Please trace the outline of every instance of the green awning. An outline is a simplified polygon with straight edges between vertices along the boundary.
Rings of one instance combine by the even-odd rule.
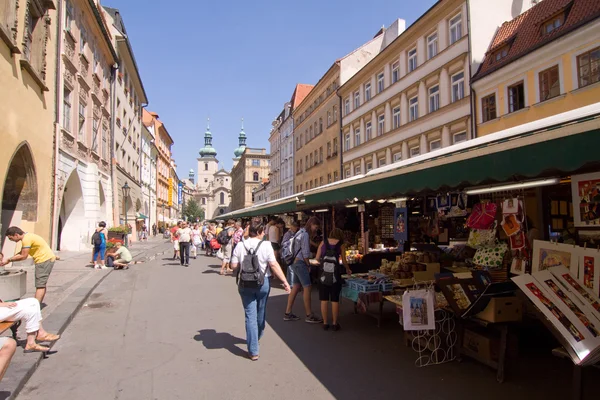
[[[413,165],[402,168],[378,175],[366,176],[347,185],[338,185],[319,191],[310,191],[305,193],[306,205],[312,208],[329,204],[346,201],[353,198],[363,199],[382,199],[445,189],[461,188],[496,182],[516,181],[543,176],[555,176],[561,173],[573,173],[585,167],[593,167],[600,168],[600,129],[594,129],[581,133],[573,134],[550,140],[541,141],[544,135],[530,135],[493,145],[507,147],[505,150],[491,152],[492,145],[473,150],[450,154],[439,159],[428,160],[421,167]],[[519,145],[520,140],[525,145]]]
[[[148,217],[141,213],[138,213],[136,217],[136,219],[140,220],[144,220],[148,218]]]
[[[295,196],[288,199],[282,199],[238,210],[225,214],[221,217],[226,219],[231,218],[247,218],[252,217],[287,213],[296,211],[297,205]]]

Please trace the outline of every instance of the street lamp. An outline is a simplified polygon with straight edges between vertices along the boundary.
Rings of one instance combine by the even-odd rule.
[[[128,238],[129,230],[128,226],[127,205],[127,199],[130,193],[130,188],[127,182],[126,181],[122,188],[123,197],[124,203],[125,225],[126,229],[125,244],[126,247],[128,247]]]

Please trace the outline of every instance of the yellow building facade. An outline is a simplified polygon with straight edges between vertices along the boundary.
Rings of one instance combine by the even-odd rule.
[[[496,35],[478,73],[474,77],[472,86],[476,94],[475,113],[477,124],[477,135],[482,136],[599,102],[600,96],[600,3],[589,0],[575,0],[570,8],[564,9],[560,2],[542,2],[517,18],[504,24]]]
[[[0,8],[0,86],[2,94],[0,98],[0,193],[2,197],[1,238],[9,226],[16,225],[29,232],[33,232],[51,241],[54,170],[54,115],[56,51],[55,32],[57,28],[56,2],[33,0],[19,4],[14,0],[5,0]],[[14,246],[7,242],[4,250],[6,255],[11,255]]]
[[[231,204],[231,210],[236,210],[245,208],[253,205],[255,190],[268,179],[270,164],[270,156],[265,149],[250,148],[246,147],[241,157],[234,165],[231,174],[232,185]]]

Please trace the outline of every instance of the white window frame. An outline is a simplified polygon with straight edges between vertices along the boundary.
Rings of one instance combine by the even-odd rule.
[[[385,114],[379,114],[377,118],[378,122],[377,129],[377,136],[382,136],[385,132]]]
[[[385,73],[381,72],[377,75],[377,92],[378,94],[382,92],[385,88],[385,79],[384,74]]]
[[[419,114],[418,110],[419,106],[418,101],[418,96],[415,96],[409,99],[409,122],[411,122],[419,118]]]
[[[438,42],[439,44],[437,31],[427,37],[427,46],[428,50],[427,52],[428,56],[428,60],[433,58],[434,57],[438,54]]]
[[[357,91],[353,94],[353,100],[354,110],[358,109],[360,106],[360,93],[361,92]]]
[[[414,47],[407,52],[407,58],[408,68],[407,70],[409,73],[413,71],[417,68],[417,49],[418,48]]]
[[[78,141],[82,143],[85,143],[86,130],[87,110],[87,106],[84,102],[83,104],[80,100],[79,104],[78,115],[78,127],[77,125],[78,133]]]
[[[402,160],[402,152],[398,152],[394,153],[392,157],[393,157],[393,163],[398,162]]]
[[[368,172],[372,170],[373,168],[372,162],[368,162],[367,164],[366,162],[366,172]]]
[[[327,111],[327,126],[330,126],[332,122],[332,115],[331,111]]]
[[[451,87],[452,89],[451,94],[451,98],[452,102],[459,101],[465,97],[465,77],[464,70],[451,75]],[[462,78],[458,78],[455,82],[455,77],[462,74]],[[459,93],[456,95],[455,85]]]
[[[365,102],[369,101],[371,98],[371,83],[369,82],[364,84],[364,92]]]
[[[73,91],[65,87],[63,90],[63,128],[67,130],[68,132],[72,132],[72,95]],[[68,91],[68,95],[65,95],[64,91]]]
[[[401,122],[400,117],[400,106],[396,106],[393,110],[392,112],[393,114],[392,122],[393,124],[393,128],[391,129],[396,129],[400,127]]]
[[[350,113],[350,99],[351,98],[347,97],[344,102],[344,107],[345,105],[344,112],[345,110],[345,115],[349,115]]]
[[[429,109],[428,112],[431,113],[436,111],[439,110],[440,106],[440,96],[439,85],[434,85],[428,89],[429,96],[429,100],[428,105]]]
[[[455,43],[460,40],[463,36],[462,27],[462,15],[460,12],[449,20],[449,44],[451,45]]]
[[[354,131],[354,145],[355,147],[360,145],[361,144],[361,140],[360,136],[361,132],[360,133],[360,128],[355,128]]]
[[[346,168],[348,169],[345,169],[345,178],[350,178],[350,172],[351,172],[350,168]]]
[[[362,173],[361,167],[360,165],[356,165],[355,167],[354,165],[354,174],[355,176],[363,174]]]
[[[401,62],[397,61],[393,63],[391,67],[392,73],[391,71],[392,83],[393,84],[400,80],[400,63]]]
[[[468,140],[467,133],[466,131],[462,131],[453,134],[453,144],[456,144],[464,142]],[[462,135],[464,134],[464,140],[456,140],[457,136]]]
[[[429,142],[429,151],[435,151],[441,149],[442,147],[441,139],[436,139]]]
[[[382,167],[386,165],[387,165],[386,160],[386,158],[384,157],[378,159],[378,167]]]
[[[372,139],[372,123],[373,122],[369,121],[365,124],[365,142],[366,142]]]
[[[414,146],[409,149],[410,158],[415,157],[420,155],[420,146]]]
[[[345,151],[349,151],[350,149],[350,133],[346,133],[345,136],[344,145],[344,149]]]

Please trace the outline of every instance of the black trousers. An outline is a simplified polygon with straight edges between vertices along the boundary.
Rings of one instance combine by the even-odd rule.
[[[179,244],[180,248],[180,259],[181,265],[188,264],[189,264],[190,250],[190,242],[181,242],[180,240]]]

